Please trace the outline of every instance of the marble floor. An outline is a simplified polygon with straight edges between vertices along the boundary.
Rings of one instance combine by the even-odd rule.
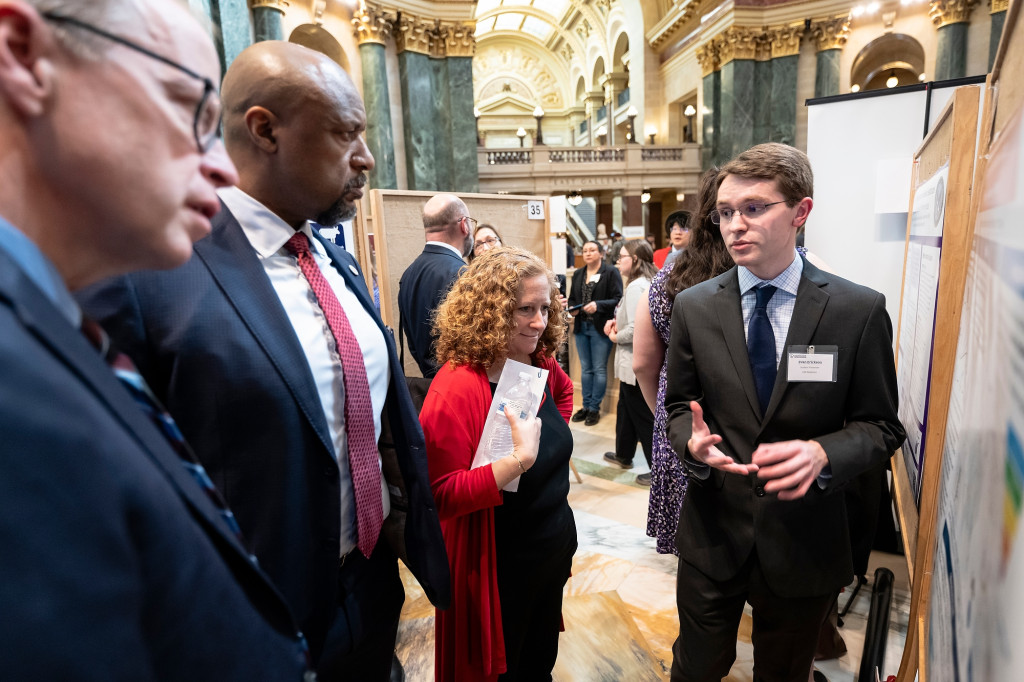
[[[634,483],[637,474],[649,471],[639,450],[630,471],[605,462],[602,455],[614,447],[614,414],[605,416],[595,427],[572,424],[575,443],[573,461],[583,481],[571,480],[569,502],[574,511],[579,538],[579,548],[573,562],[573,575],[566,586],[563,613],[567,630],[560,637],[559,654],[553,676],[557,682],[601,682],[667,680],[672,658],[671,649],[678,624],[675,605],[676,557],[656,554],[653,540],[645,535],[648,489]],[[433,610],[413,578],[403,569],[407,597],[399,632],[398,655],[405,669],[407,682],[430,682],[433,678]],[[897,672],[906,634],[910,597],[905,558],[876,552],[869,568],[869,582],[878,566],[888,567],[896,574],[885,663],[880,678]],[[840,629],[849,651],[838,659],[816,663],[830,682],[854,682],[857,677],[871,597],[871,582],[861,590]],[[750,614],[748,606],[738,633],[736,662],[726,680],[730,682],[752,681],[752,647],[750,643]],[[840,596],[840,606],[847,604],[849,589]]]

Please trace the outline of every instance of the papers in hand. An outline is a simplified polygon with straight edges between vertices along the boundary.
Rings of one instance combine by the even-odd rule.
[[[513,449],[510,426],[504,412],[504,408],[507,404],[513,415],[520,419],[534,418],[537,414],[549,371],[511,360],[507,360],[500,376],[471,468],[475,468],[489,464],[509,455]],[[514,492],[518,491],[519,476],[505,486],[503,490]]]

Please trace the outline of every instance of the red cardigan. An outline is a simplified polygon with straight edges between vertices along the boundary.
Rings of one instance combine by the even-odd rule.
[[[493,508],[502,503],[502,495],[496,484],[490,464],[471,470],[470,466],[483,430],[492,396],[486,372],[467,366],[452,367],[450,363],[442,367],[432,382],[421,411],[420,418],[426,441],[429,474],[449,558],[452,582],[452,605],[447,611],[436,610],[435,637],[435,681],[451,682],[494,681],[506,668],[500,603],[498,593]],[[561,415],[568,421],[572,411],[573,393],[571,380],[551,357],[535,363],[549,372],[548,386]]]

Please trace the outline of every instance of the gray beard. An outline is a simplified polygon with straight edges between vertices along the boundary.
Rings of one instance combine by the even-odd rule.
[[[463,245],[462,254],[464,258],[468,258],[469,254],[473,251],[474,245],[474,238],[472,234],[466,236],[465,240]]]

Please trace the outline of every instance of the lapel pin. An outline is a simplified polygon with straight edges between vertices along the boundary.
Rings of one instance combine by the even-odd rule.
[[[349,268],[353,275],[358,276],[358,270],[355,265],[349,264]]]

